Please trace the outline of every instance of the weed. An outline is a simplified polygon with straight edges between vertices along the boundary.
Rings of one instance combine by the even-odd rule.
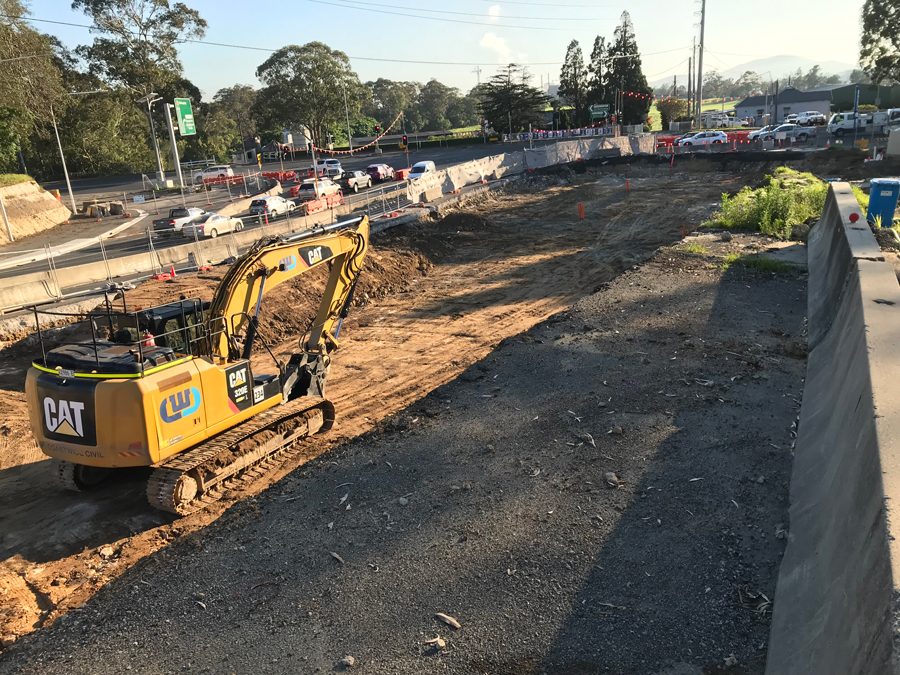
[[[820,216],[828,193],[828,185],[809,173],[801,173],[786,167],[779,167],[773,174],[765,177],[763,186],[755,190],[746,186],[734,196],[723,194],[720,210],[702,226],[723,228],[755,230],[784,239],[789,238],[794,226]]]
[[[703,245],[703,244],[695,240],[683,248],[684,253],[685,252],[704,255],[708,253],[707,249]]]
[[[743,256],[737,253],[729,253],[722,259],[724,260],[723,269],[728,269],[731,264],[737,264],[752,269],[763,272],[782,273],[791,271],[792,267],[789,264],[763,256],[757,255],[751,255]]]
[[[17,184],[34,180],[34,179],[27,175],[21,174],[0,174],[0,187],[5,187]]]
[[[856,186],[851,186],[854,195],[858,203],[860,208],[864,214],[868,212],[869,199],[870,199],[869,195],[864,192],[860,187]]]

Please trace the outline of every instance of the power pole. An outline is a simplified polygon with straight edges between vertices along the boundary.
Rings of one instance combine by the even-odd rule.
[[[476,66],[473,70],[472,72],[477,74],[477,80],[479,86],[480,84],[480,74],[483,70],[479,67],[481,66]]]
[[[693,76],[692,65],[692,57],[689,57],[688,62],[688,73],[687,96],[686,94],[687,102],[687,115],[690,116],[693,108],[692,101],[693,86],[692,81]]]
[[[705,30],[706,8],[706,0],[702,0],[701,11],[700,46],[698,61],[697,86],[698,98],[698,108],[697,112],[698,122],[702,111],[703,91],[703,60],[705,48]]]
[[[676,75],[674,76],[673,77],[673,95],[672,93],[673,98],[677,98],[677,75]]]
[[[695,73],[697,61],[696,58],[696,36],[693,37],[692,56],[689,62],[689,76],[691,89],[691,93],[689,105],[689,115],[696,112],[697,108],[695,99],[696,95],[696,86]]]

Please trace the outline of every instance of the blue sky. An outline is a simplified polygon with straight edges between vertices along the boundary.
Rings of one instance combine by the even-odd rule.
[[[268,0],[261,2],[230,0],[183,0],[209,23],[205,40],[273,49],[318,40],[347,53],[362,81],[383,78],[424,82],[433,78],[466,91],[478,82],[473,65],[426,65],[422,61],[480,64],[482,80],[496,72],[497,65],[511,61],[529,65],[535,86],[549,78],[556,83],[567,46],[572,39],[579,40],[587,60],[596,34],[611,38],[623,8],[631,12],[646,74],[651,81],[686,73],[691,41],[699,21],[699,3],[691,0],[630,0],[626,2],[571,0],[520,0],[511,3],[492,0],[457,0],[453,3],[394,0],[346,0]],[[731,0],[707,0],[707,66],[722,71],[756,59],[780,55],[795,55],[821,62],[857,63],[859,40],[859,15],[864,0],[842,0],[839,13],[813,10],[805,3],[779,3],[768,9],[750,9],[751,5]],[[219,88],[237,83],[259,86],[254,70],[268,55],[264,52],[185,43],[180,50],[185,73],[209,98]],[[87,24],[87,16],[71,11],[71,0],[30,0],[32,18]],[[35,22],[34,27],[57,36],[70,48],[92,40],[86,29]],[[414,63],[365,61],[358,57],[407,60]]]

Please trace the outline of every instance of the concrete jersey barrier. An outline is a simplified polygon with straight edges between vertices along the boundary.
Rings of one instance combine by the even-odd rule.
[[[810,352],[792,475],[789,538],[778,578],[766,671],[767,675],[882,675],[893,673],[893,598],[898,588],[900,519],[891,509],[900,496],[900,404],[896,383],[900,381],[900,285],[891,266],[880,259],[880,251],[846,184],[835,184],[830,191],[823,215],[809,239],[809,320]]]

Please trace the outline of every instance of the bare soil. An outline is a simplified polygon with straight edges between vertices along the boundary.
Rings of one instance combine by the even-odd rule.
[[[397,228],[374,237],[354,309],[342,332],[342,346],[331,369],[328,394],[338,410],[338,423],[328,435],[305,442],[302,454],[249,487],[233,493],[208,510],[178,520],[148,506],[144,493],[148,470],[123,471],[98,491],[86,494],[62,493],[48,477],[47,462],[37,451],[28,431],[22,383],[33,346],[26,339],[0,353],[4,392],[0,404],[3,425],[0,440],[0,520],[3,524],[0,546],[0,635],[20,636],[50,624],[154,551],[219,519],[229,506],[268,487],[301,464],[373,428],[414,423],[394,420],[393,415],[457,377],[492,352],[506,338],[523,333],[652,255],[661,246],[672,242],[710,216],[722,191],[737,191],[747,176],[676,172],[632,178],[630,193],[619,176],[586,172],[539,178],[473,204],[436,222]],[[264,302],[265,336],[282,356],[290,353],[309,322],[322,280],[312,278],[308,284],[297,283],[277,289]],[[209,299],[218,274],[183,277],[173,284],[146,284],[128,297],[133,303],[170,300],[182,293]],[[253,365],[264,372],[272,361],[262,353]],[[585,203],[586,219],[579,220],[576,204]]]

